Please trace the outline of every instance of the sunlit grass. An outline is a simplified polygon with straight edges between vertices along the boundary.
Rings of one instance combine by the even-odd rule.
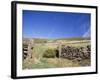
[[[91,62],[90,59],[79,61],[80,62],[76,61],[70,60],[62,58],[45,58],[44,59],[43,54],[47,49],[52,48],[57,48],[57,46],[56,45],[52,45],[48,46],[50,45],[45,45],[45,43],[41,43],[43,44],[36,44],[34,45],[33,54],[33,58],[32,59],[24,60],[23,62],[23,66],[22,64],[24,70],[25,69],[34,69],[49,68],[55,68],[70,67],[75,67],[86,66],[90,66]],[[68,45],[71,46],[78,47],[83,46],[85,46],[91,43],[80,43],[78,44],[68,44],[67,47]]]

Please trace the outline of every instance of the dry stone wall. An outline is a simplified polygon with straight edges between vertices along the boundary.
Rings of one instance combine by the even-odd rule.
[[[70,46],[62,47],[61,49],[61,53],[60,57],[65,58],[72,60],[75,59],[80,60],[85,59],[89,59],[91,54],[91,47],[92,46],[88,45],[84,47],[78,47],[80,48]]]

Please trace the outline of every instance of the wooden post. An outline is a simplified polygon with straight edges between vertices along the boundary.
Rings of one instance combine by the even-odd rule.
[[[31,38],[29,41],[28,48],[28,52],[29,58],[30,58],[34,57],[32,56],[33,54],[33,47],[34,49],[33,44],[33,40]]]
[[[61,56],[61,44],[59,44],[59,59]]]

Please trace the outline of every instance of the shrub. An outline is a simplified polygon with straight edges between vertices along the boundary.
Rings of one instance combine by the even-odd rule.
[[[48,58],[52,58],[56,57],[56,51],[53,49],[48,49],[44,52],[43,57]]]

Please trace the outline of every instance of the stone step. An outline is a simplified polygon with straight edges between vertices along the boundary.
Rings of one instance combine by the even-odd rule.
[[[24,53],[28,53],[28,51],[23,51]]]
[[[29,49],[27,48],[23,48],[24,51],[25,49],[25,51]]]

